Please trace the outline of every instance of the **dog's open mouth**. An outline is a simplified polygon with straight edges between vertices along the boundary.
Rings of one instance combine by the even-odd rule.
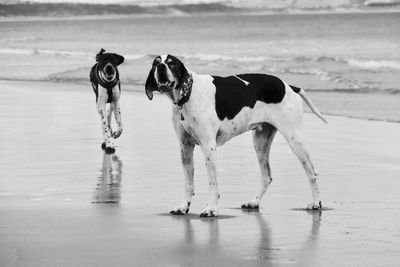
[[[105,73],[105,78],[110,81],[114,78],[114,73],[110,74]]]
[[[168,81],[164,83],[157,82],[160,92],[163,93],[169,91],[170,91],[174,88],[175,82],[176,81]]]
[[[113,80],[113,79],[115,75],[115,71],[111,64],[107,64],[104,68],[103,70],[104,76],[106,79],[110,81]]]

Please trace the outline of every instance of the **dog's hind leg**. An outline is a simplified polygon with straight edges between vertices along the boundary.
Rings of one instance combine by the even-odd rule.
[[[322,205],[320,199],[320,194],[319,187],[317,181],[318,172],[311,161],[310,154],[307,148],[305,140],[302,133],[299,129],[293,129],[287,130],[281,132],[287,141],[292,150],[297,157],[300,161],[308,177],[309,183],[311,188],[313,201],[312,203],[308,204],[307,209],[311,210],[318,210],[322,208]]]
[[[260,169],[261,175],[260,187],[255,196],[252,200],[246,203],[242,204],[242,209],[258,209],[262,198],[271,182],[272,182],[271,171],[269,162],[269,158],[270,150],[272,143],[274,137],[277,131],[275,127],[269,124],[263,124],[257,128],[253,133],[253,141],[255,152],[256,152]]]

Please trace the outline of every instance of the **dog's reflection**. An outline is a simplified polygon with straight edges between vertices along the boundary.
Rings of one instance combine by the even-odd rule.
[[[233,223],[229,221],[219,222],[223,218],[207,220],[200,220],[192,216],[172,217],[181,223],[180,228],[183,234],[181,241],[171,248],[174,255],[178,254],[184,265],[189,265],[193,262],[200,260],[210,264],[228,259],[233,262],[240,262],[244,260],[251,262],[253,260],[262,264],[273,265],[279,263],[285,264],[292,263],[300,263],[304,266],[310,266],[318,260],[314,258],[317,253],[319,231],[322,211],[312,211],[308,212],[312,218],[308,232],[305,238],[299,242],[296,241],[297,245],[286,247],[278,237],[277,241],[273,239],[274,231],[269,225],[265,216],[258,212],[242,212],[247,215],[247,226],[237,226],[238,236],[235,237],[235,232],[220,231],[219,223],[226,225]],[[238,232],[248,230],[244,236]],[[235,243],[236,239],[241,241]],[[288,258],[288,251],[291,256]],[[235,220],[233,215],[231,219]]]
[[[307,237],[302,243],[299,249],[299,254],[295,257],[298,264],[299,262],[301,266],[311,266],[314,258],[315,250],[318,237],[322,213],[321,209],[317,211],[307,211],[308,214],[312,216],[312,220],[311,227],[310,231]],[[258,259],[262,259],[267,260],[274,262],[279,261],[278,258],[279,258],[281,247],[275,247],[272,241],[271,234],[271,230],[268,224],[263,215],[257,212],[252,214],[256,217],[260,232],[260,237],[258,247]]]
[[[181,222],[181,226],[178,228],[182,229],[183,237],[181,241],[177,242],[176,246],[171,247],[171,255],[178,255],[171,260],[171,265],[175,265],[180,266],[180,265],[187,266],[192,265],[196,262],[201,262],[206,266],[215,266],[216,262],[223,260],[225,256],[220,249],[219,224],[218,219],[206,219],[202,220],[197,217],[199,215],[191,216],[190,215],[185,217],[171,217],[175,220]]]
[[[321,222],[322,212],[321,210],[311,210],[306,212],[312,216],[312,226],[308,238],[304,243],[300,251],[299,256],[299,265],[304,266],[318,266],[318,258],[315,256],[319,254],[316,251],[318,247],[318,239],[320,227]]]
[[[120,188],[121,186],[122,173],[123,163],[116,154],[108,154],[103,151],[103,159],[102,166],[95,192],[94,199],[93,203],[119,203],[121,198]]]

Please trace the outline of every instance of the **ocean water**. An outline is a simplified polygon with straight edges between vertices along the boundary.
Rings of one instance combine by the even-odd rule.
[[[199,73],[208,73],[218,75],[229,75],[235,73],[257,72],[273,74],[283,78],[293,84],[311,90],[341,90],[369,92],[383,92],[398,93],[400,81],[400,13],[392,12],[358,13],[312,14],[244,14],[146,15],[126,17],[54,18],[14,20],[4,20],[0,22],[0,60],[4,62],[0,78],[4,80],[33,80],[76,83],[88,83],[89,68],[94,64],[95,55],[101,48],[124,55],[127,61],[120,67],[123,83],[128,87],[143,86],[154,56],[161,54],[168,53],[180,57],[187,67]]]

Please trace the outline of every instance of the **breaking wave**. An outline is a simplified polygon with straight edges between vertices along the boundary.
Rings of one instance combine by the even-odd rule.
[[[96,53],[90,53],[77,51],[57,50],[35,49],[12,48],[0,48],[0,54],[13,55],[19,55],[32,56],[36,55],[40,56],[61,57],[70,57],[90,59],[94,59]],[[128,54],[123,56],[126,58],[124,59],[129,60],[134,60],[146,57],[146,55],[136,54]]]
[[[358,68],[361,70],[400,70],[400,61],[392,60],[363,59],[341,58],[325,56],[315,57],[317,58],[303,56],[291,58],[291,57],[282,58],[264,56],[242,55],[233,55],[235,56],[220,54],[210,54],[197,53],[193,54],[181,54],[180,57],[190,60],[199,60],[206,61],[227,62],[248,63],[271,62],[294,62],[299,64],[303,63],[324,64],[324,63],[333,64],[345,65]],[[319,70],[306,71],[303,69],[292,69],[292,72],[296,72],[300,74],[302,72],[308,72],[321,74]]]
[[[15,16],[30,17],[50,17],[83,16],[106,15],[161,14],[178,14],[209,13],[219,13],[232,12],[237,10],[237,8],[220,3],[208,3],[186,4],[154,5],[122,4],[105,4],[97,3],[93,4],[83,3],[46,3],[24,2],[20,2],[9,4],[4,4],[0,2],[0,17],[11,17]]]
[[[197,53],[195,54],[182,54],[181,57],[187,59],[195,59],[207,61],[227,61],[246,62],[260,62],[268,60],[268,58],[261,56],[232,56],[220,54],[209,54]]]
[[[400,0],[366,0],[364,3],[364,5],[371,7],[388,7],[399,6],[400,4]]]
[[[6,48],[0,48],[0,54],[17,55],[34,55],[47,56],[68,57],[93,58],[93,55],[87,53],[74,51],[52,50],[38,49]]]
[[[38,41],[43,39],[40,37],[15,37],[13,38],[6,38],[1,40],[2,43],[11,44],[16,43],[20,43],[28,41]]]
[[[241,71],[262,72],[280,75],[288,75],[317,77],[319,79],[311,78],[325,88],[339,88],[362,89],[366,92],[377,90],[395,89],[392,93],[398,94],[399,92],[393,82],[386,82],[385,77],[399,71],[400,69],[400,61],[395,60],[359,58],[343,58],[326,56],[314,57],[304,56],[286,57],[263,56],[248,54],[239,55],[235,54],[199,53],[184,53],[175,55],[190,66],[208,66],[212,69],[225,69]],[[66,57],[94,61],[96,52],[59,50],[34,49],[18,48],[0,48],[0,54],[7,55],[57,57]],[[122,53],[127,61],[137,61],[141,64],[147,61],[149,65],[156,55],[150,54],[130,54]],[[54,75],[48,79],[59,82],[78,81],[79,75],[74,72]],[[127,81],[128,84],[137,84],[139,81]],[[374,73],[374,77],[380,78],[372,79],[370,73]],[[143,82],[143,76],[139,82]]]
[[[79,0],[69,3],[60,0],[52,3],[36,0],[27,1],[17,0],[0,0],[0,17],[58,17],[83,16],[110,15],[129,15],[152,14],[168,14],[172,15],[187,14],[221,13],[238,12],[294,13],[299,12],[342,12],[348,10],[352,11],[391,10],[400,7],[400,0],[322,0],[274,0],[262,1],[234,0],[229,1],[217,0],[183,0],[153,1],[139,0],[123,1],[125,0],[113,1],[109,0],[105,1],[95,1]]]
[[[243,64],[252,63],[289,62],[293,62],[298,64],[305,63],[321,64],[326,63],[345,65],[357,68],[361,70],[369,70],[373,71],[382,70],[400,70],[400,61],[394,60],[389,60],[340,58],[324,56],[314,58],[312,57],[294,57],[280,58],[264,56],[246,55],[232,55],[220,54],[198,53],[192,54],[180,54],[179,57],[185,60],[199,60],[209,62],[245,63]],[[17,55],[35,55],[42,56],[65,57],[87,58],[91,59],[94,58],[95,52],[91,53],[79,51],[59,50],[36,49],[14,48],[0,48],[0,54]],[[125,60],[135,60],[145,58],[153,59],[156,55],[148,54],[124,54]],[[302,68],[294,69],[296,68],[290,70],[290,72],[300,74],[311,74],[326,75],[319,70],[305,70]]]
[[[380,70],[384,69],[393,70],[400,70],[400,63],[399,61],[387,60],[367,60],[351,59],[347,61],[348,64],[362,69],[373,70]]]

